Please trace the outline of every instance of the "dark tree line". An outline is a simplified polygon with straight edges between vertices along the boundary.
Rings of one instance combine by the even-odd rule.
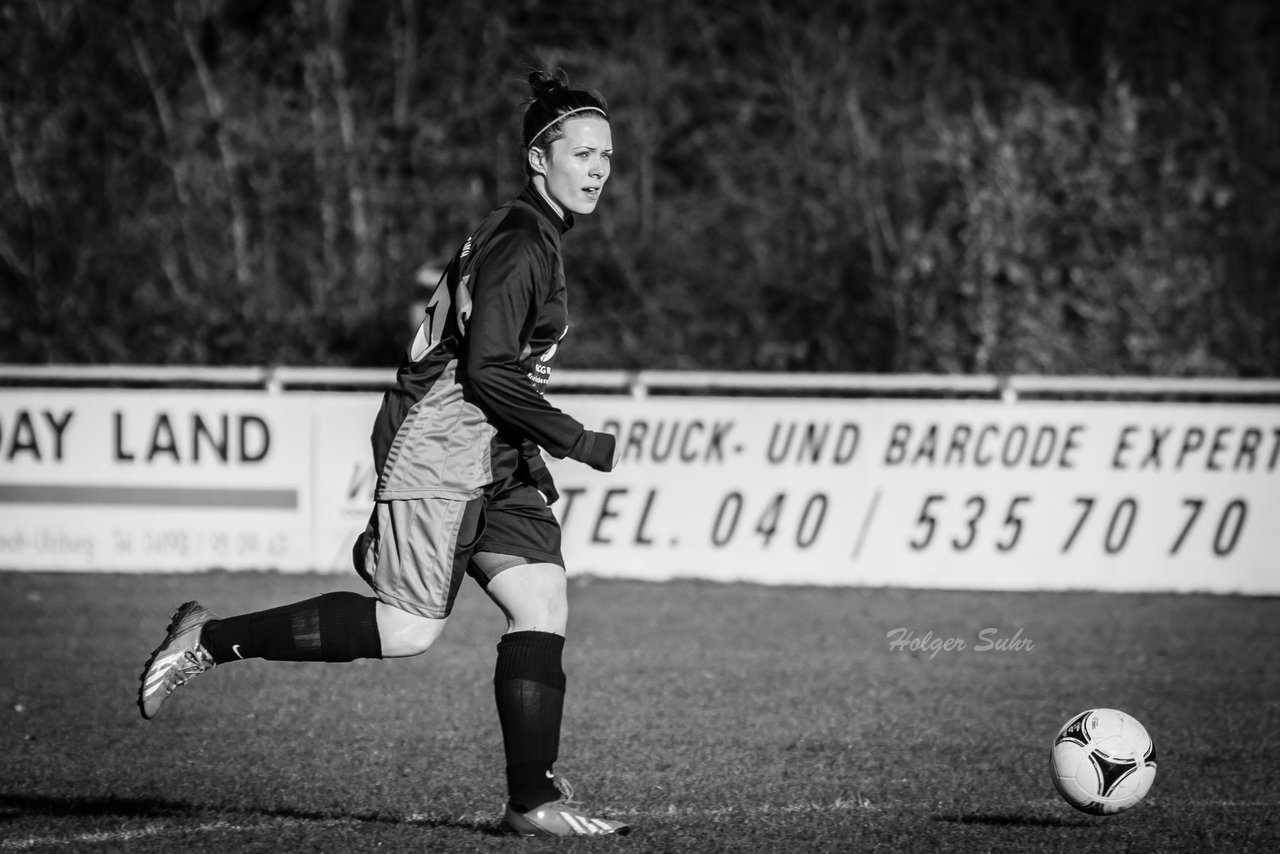
[[[846,0],[621,0],[568,4],[539,0],[176,0],[164,3],[4,0],[0,11],[0,360],[16,362],[387,365],[397,361],[420,268],[441,265],[482,215],[520,189],[519,111],[531,65],[558,65],[611,100],[617,158],[606,200],[567,239],[574,328],[561,364],[580,367],[902,372],[1280,376],[1280,9],[1268,0]]]

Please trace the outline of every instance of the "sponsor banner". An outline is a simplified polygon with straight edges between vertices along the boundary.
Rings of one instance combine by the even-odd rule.
[[[193,570],[211,568],[304,568],[310,565],[311,414],[293,401],[262,393],[208,391],[174,392],[110,390],[5,390],[0,396],[0,567],[82,570]]]
[[[1069,402],[663,398],[552,395],[553,401],[589,426],[618,435],[623,457],[619,470],[604,475],[572,461],[549,460],[562,497],[557,505],[570,572],[660,580],[679,576],[774,583],[1004,589],[1194,590],[1276,594],[1280,585],[1265,533],[1280,513],[1280,409],[1268,406]],[[349,571],[352,542],[368,521],[374,487],[369,436],[380,395],[316,393],[69,391],[0,392],[0,567],[71,569],[201,569],[211,567]]]
[[[1280,515],[1280,410],[1261,406],[1200,406],[1090,402],[722,400],[578,398],[564,403],[586,423],[619,435],[624,459],[618,472],[603,476],[570,462],[552,463],[562,497],[556,508],[565,528],[565,552],[576,568],[596,573],[657,579],[683,576],[776,583],[1013,589],[1193,590],[1276,593],[1280,582],[1267,531]]]

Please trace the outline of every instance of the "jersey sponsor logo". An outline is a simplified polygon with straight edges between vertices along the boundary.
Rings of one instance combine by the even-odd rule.
[[[550,362],[558,350],[559,341],[563,340],[568,331],[568,327],[566,326],[559,339],[538,357],[538,362],[532,365],[532,369],[527,374],[527,378],[533,383],[533,387],[539,394],[543,394],[552,372]],[[530,349],[527,344],[522,354],[522,362],[530,353]]]

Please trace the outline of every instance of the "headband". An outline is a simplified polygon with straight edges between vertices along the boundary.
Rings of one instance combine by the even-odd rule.
[[[557,116],[545,125],[535,134],[531,137],[527,147],[532,147],[533,143],[545,132],[559,121],[573,114],[585,111],[595,111],[600,113],[607,121],[607,114],[599,106],[585,106],[569,110]]]

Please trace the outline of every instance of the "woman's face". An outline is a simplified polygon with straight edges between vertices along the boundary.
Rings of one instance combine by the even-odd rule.
[[[536,173],[544,178],[543,193],[562,216],[566,211],[583,215],[593,213],[609,175],[612,152],[611,132],[609,122],[598,115],[570,118],[563,126],[563,135],[552,143],[549,152],[536,148],[530,150],[530,161]]]

